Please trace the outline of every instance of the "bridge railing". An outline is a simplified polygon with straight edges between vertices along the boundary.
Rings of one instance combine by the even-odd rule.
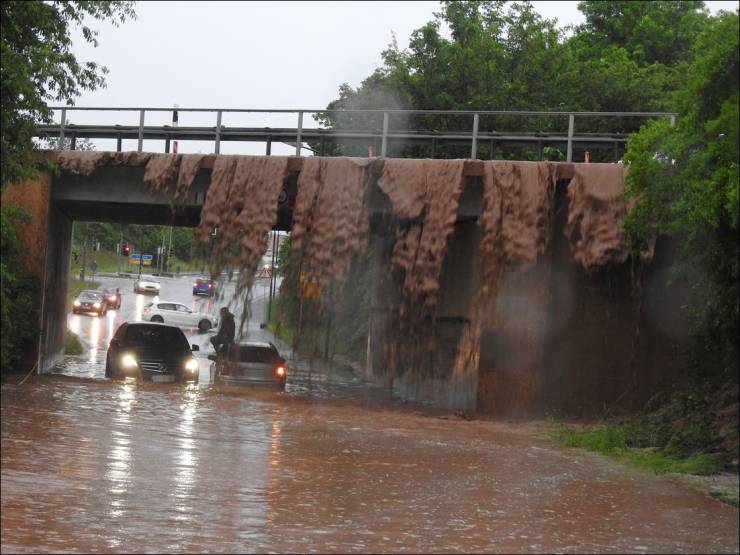
[[[269,155],[271,142],[275,140],[294,145],[296,156],[300,156],[304,141],[319,140],[323,148],[325,139],[345,140],[380,139],[380,156],[387,156],[390,141],[431,142],[433,158],[435,141],[470,145],[470,159],[478,158],[480,141],[490,140],[492,150],[494,142],[506,142],[520,144],[545,143],[566,145],[566,161],[572,161],[574,144],[615,144],[615,155],[618,143],[627,143],[628,135],[622,132],[602,132],[576,133],[576,120],[592,119],[622,121],[626,118],[668,118],[675,125],[676,114],[669,112],[606,112],[463,110],[429,110],[363,109],[341,110],[319,109],[229,109],[223,108],[95,107],[63,106],[50,108],[59,113],[59,123],[39,126],[37,137],[59,137],[59,148],[64,148],[66,136],[71,135],[70,147],[74,150],[76,138],[105,138],[117,140],[117,150],[121,150],[123,138],[137,140],[137,151],[142,152],[144,139],[165,140],[165,151],[169,152],[170,140],[206,140],[214,142],[214,153],[219,154],[222,141],[265,141]],[[567,131],[507,131],[481,130],[481,117],[495,117],[524,118],[549,118],[567,123]],[[391,116],[407,120],[414,116],[442,116],[448,118],[467,118],[471,120],[470,128],[444,131],[409,129],[393,130],[390,126]],[[223,122],[224,114],[293,114],[296,119],[296,128],[244,127],[226,127]],[[126,112],[138,114],[138,126],[124,125],[76,125],[69,122],[68,115],[73,112]],[[316,119],[325,121],[344,116],[374,116],[382,121],[382,127],[352,129],[328,127],[310,128],[305,126],[305,115],[314,115]],[[181,127],[176,124],[179,113],[210,113],[215,119],[215,127]],[[169,112],[173,114],[173,126],[146,126],[147,113]]]

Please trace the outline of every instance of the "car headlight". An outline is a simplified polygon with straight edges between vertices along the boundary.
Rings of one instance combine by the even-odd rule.
[[[133,355],[129,354],[124,354],[121,359],[121,364],[124,368],[128,369],[137,368],[137,362]]]
[[[93,306],[95,307],[93,308],[100,308],[101,305],[100,302],[95,302]]]
[[[199,369],[199,365],[198,361],[194,358],[190,358],[186,363],[185,365],[185,369],[191,372],[195,372]]]
[[[75,307],[76,305],[76,307],[81,305],[80,301],[79,300],[75,300],[73,304]]]
[[[156,289],[160,289],[160,285],[159,284],[155,284],[154,286]]]

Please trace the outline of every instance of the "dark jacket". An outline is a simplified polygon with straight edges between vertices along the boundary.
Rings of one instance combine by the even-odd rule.
[[[234,315],[228,311],[222,318],[217,334],[214,339],[214,342],[220,344],[229,344],[234,341],[235,333],[235,326]]]

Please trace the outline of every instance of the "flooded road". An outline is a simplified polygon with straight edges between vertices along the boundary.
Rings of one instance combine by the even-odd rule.
[[[395,405],[352,376],[324,368],[307,382],[304,373],[282,392],[214,388],[209,383],[208,360],[202,359],[199,385],[123,383],[104,379],[103,367],[109,320],[82,316],[78,325],[88,352],[68,361],[60,374],[2,386],[1,552],[496,552],[738,552],[738,510],[670,479],[613,463],[598,456],[558,446],[535,425],[439,418],[428,411]],[[117,327],[118,318],[135,318],[140,296],[127,295],[121,313],[106,317]],[[163,287],[162,298],[183,302],[190,283]],[[208,335],[188,331],[189,340],[208,347]],[[259,311],[249,329],[259,333]]]
[[[179,552],[421,552],[736,552],[738,548],[738,510],[684,486],[584,453],[562,449],[521,425],[436,418],[399,410],[376,409],[269,392],[222,392],[191,386],[91,381],[51,376],[22,386],[2,386],[2,551]]]

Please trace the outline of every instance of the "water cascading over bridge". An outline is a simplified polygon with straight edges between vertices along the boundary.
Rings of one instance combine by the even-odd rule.
[[[332,293],[344,287],[352,260],[370,255],[374,269],[364,377],[388,385],[401,397],[461,409],[475,409],[498,414],[525,414],[552,408],[583,413],[612,402],[637,402],[681,362],[675,351],[685,335],[681,326],[661,324],[676,320],[675,301],[678,291],[664,291],[666,259],[661,251],[651,265],[652,252],[633,257],[626,248],[620,224],[631,204],[622,197],[626,168],[620,164],[371,158],[258,156],[64,151],[50,154],[62,171],[37,188],[47,196],[48,214],[40,225],[44,275],[40,369],[45,372],[61,357],[72,220],[86,220],[197,226],[204,237],[219,228],[214,245],[214,272],[229,264],[240,266],[239,285],[248,289],[266,245],[266,233],[271,229],[292,230],[293,250],[322,293],[318,306],[330,304]],[[20,198],[19,188],[13,188],[8,198]]]

